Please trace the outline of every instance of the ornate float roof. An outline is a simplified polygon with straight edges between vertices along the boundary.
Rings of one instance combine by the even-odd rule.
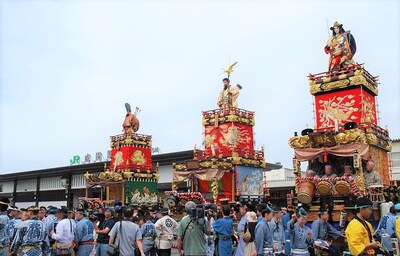
[[[378,94],[378,83],[379,77],[371,75],[362,65],[357,64],[352,66],[348,66],[338,71],[332,72],[325,72],[314,74],[309,74],[308,78],[310,87],[310,92],[312,95],[316,95],[320,93],[342,89],[355,86],[363,86],[375,96],[379,95]]]

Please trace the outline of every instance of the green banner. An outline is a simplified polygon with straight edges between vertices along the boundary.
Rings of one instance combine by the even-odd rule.
[[[139,179],[135,180],[127,181],[125,186],[125,199],[126,197],[128,201],[127,204],[140,205],[157,204],[158,200],[157,195],[157,181],[155,180],[148,180]]]

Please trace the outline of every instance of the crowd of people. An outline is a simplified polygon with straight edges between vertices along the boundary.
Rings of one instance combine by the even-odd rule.
[[[179,255],[192,256],[208,255],[237,256],[296,255],[302,256],[313,255],[342,255],[342,253],[331,241],[343,237],[347,239],[350,255],[372,255],[379,249],[394,253],[389,238],[395,236],[400,229],[400,220],[396,216],[400,216],[400,204],[393,206],[388,214],[383,217],[379,229],[382,240],[382,244],[374,240],[372,226],[367,222],[372,213],[372,203],[367,197],[358,197],[356,203],[357,216],[347,225],[346,230],[338,230],[329,223],[329,212],[325,209],[319,209],[319,218],[310,225],[306,225],[308,212],[299,206],[293,213],[284,207],[280,208],[269,205],[246,205],[211,207],[200,206],[191,201],[186,204],[184,213],[179,221],[169,215],[168,209],[161,209],[142,212],[130,206],[124,206],[117,209],[109,208],[102,209],[101,216],[89,216],[85,209],[70,211],[65,207],[40,207],[32,206],[25,210],[10,206],[7,198],[1,198],[0,203],[0,256],[11,255],[29,256],[54,255],[101,256],[112,255],[112,249],[118,248],[120,256],[156,256],[164,256],[171,255],[171,249],[175,246]],[[236,226],[236,217],[239,221]]]

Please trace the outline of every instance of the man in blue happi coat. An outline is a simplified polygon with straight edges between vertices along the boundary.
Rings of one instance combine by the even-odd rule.
[[[394,248],[392,247],[391,240],[392,236],[395,237],[396,219],[396,207],[399,212],[400,210],[400,205],[398,202],[398,204],[391,206],[388,213],[384,215],[382,219],[380,220],[378,234],[379,234],[381,238],[381,242],[383,249],[389,253],[391,255],[393,255],[393,250]]]
[[[10,224],[11,226],[10,220],[7,214],[8,205],[9,203],[9,199],[5,197],[4,197],[0,199],[0,256],[5,256],[8,249],[8,245],[10,240]]]
[[[92,222],[88,219],[86,217],[87,213],[86,210],[82,209],[78,209],[76,213],[76,220],[78,221],[76,225],[75,236],[75,240],[77,248],[76,256],[89,256],[91,252],[93,249],[93,245],[94,241],[93,236],[94,227]]]
[[[18,225],[21,221],[21,220],[19,217],[20,211],[18,208],[18,207],[9,206],[8,208],[10,223],[10,242],[13,241],[14,235],[14,231]]]
[[[29,219],[22,222],[20,226],[17,230],[13,241],[11,245],[10,251],[19,256],[42,256],[43,252],[42,248],[45,247],[46,229],[44,223],[38,218],[39,208],[35,206],[30,206],[28,210]]]
[[[315,245],[316,249],[328,251],[330,256],[339,256],[340,252],[338,248],[331,244],[331,241],[328,241],[328,237],[331,237],[336,240],[341,236],[341,232],[337,230],[328,222],[329,218],[329,214],[327,209],[320,209],[319,213],[318,211],[319,218],[313,222],[311,227],[313,236],[313,240],[316,241]],[[322,247],[320,246],[321,242],[323,245]]]
[[[60,219],[55,216],[57,211],[57,208],[52,206],[49,206],[48,209],[48,215],[43,222],[44,222],[46,228],[46,232],[47,236],[46,237],[46,243],[49,245],[44,253],[45,254],[48,256],[53,256],[55,255],[55,251],[52,247],[52,246],[55,242],[56,241],[52,239],[50,235],[51,231],[55,231],[57,225],[60,220]]]
[[[17,216],[10,220],[12,227],[13,227],[10,232],[10,244],[13,241],[17,230],[20,226],[23,221],[21,218],[23,212],[19,211]]]
[[[223,209],[223,218],[216,220],[212,225],[215,233],[218,238],[218,255],[221,256],[231,256],[232,254],[232,237],[231,239],[232,234],[233,220],[229,217],[230,213],[230,208],[226,206]]]
[[[269,222],[270,228],[270,229],[273,233],[273,243],[276,248],[274,251],[276,252],[274,253],[284,253],[285,239],[285,232],[282,221],[282,217],[283,213],[281,209],[277,207],[273,207],[274,211],[272,220]]]
[[[255,242],[256,251],[258,256],[268,256],[273,255],[274,246],[273,245],[273,233],[269,224],[269,223],[272,219],[274,211],[271,207],[267,205],[267,207],[263,209],[262,209],[261,213],[263,217],[263,219],[257,223],[255,230],[255,237],[254,244]]]
[[[284,253],[287,255],[289,255],[291,250],[290,245],[290,233],[287,227],[287,224],[290,220],[291,219],[291,215],[288,208],[284,207],[281,208],[283,214],[282,215],[281,221],[284,229],[285,237],[284,249],[285,249]]]
[[[157,236],[154,223],[152,222],[153,218],[151,215],[146,215],[146,223],[145,223],[141,226],[142,238],[143,249],[145,256],[155,256],[156,254],[155,244],[155,240]]]
[[[298,214],[293,214],[292,218],[287,225],[291,235],[291,255],[296,256],[310,256],[308,249],[314,242],[312,231],[310,228],[305,225],[307,221],[307,212],[302,208],[300,208],[297,213]]]

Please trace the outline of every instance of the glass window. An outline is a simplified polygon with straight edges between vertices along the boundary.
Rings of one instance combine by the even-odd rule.
[[[392,160],[400,160],[400,152],[392,152],[391,155]]]
[[[393,167],[397,168],[395,167],[400,167],[400,159],[398,160],[392,160],[393,166]]]

